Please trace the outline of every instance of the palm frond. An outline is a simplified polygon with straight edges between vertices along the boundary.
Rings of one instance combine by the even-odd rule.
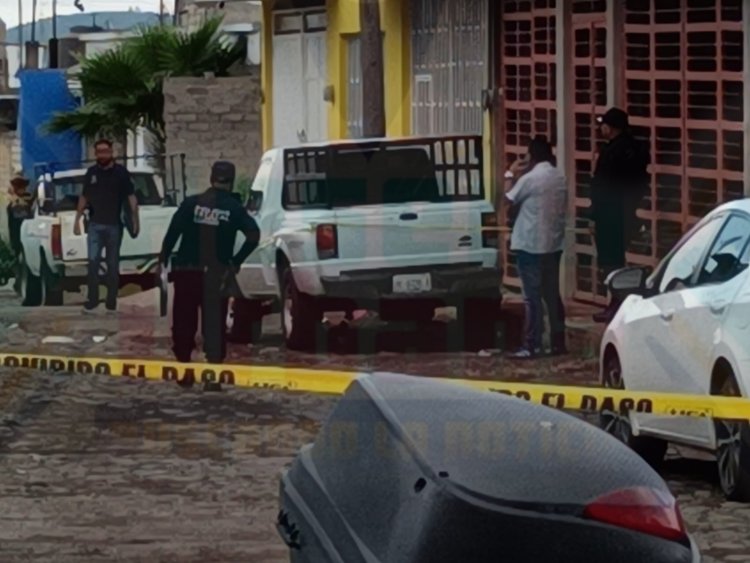
[[[223,17],[214,17],[190,33],[166,26],[142,27],[134,36],[115,48],[99,54],[81,59],[80,70],[75,74],[81,84],[82,94],[85,104],[73,111],[54,115],[48,125],[49,132],[75,131],[88,137],[106,130],[119,135],[142,124],[163,142],[165,138],[163,80],[169,76],[201,76],[208,71],[224,77],[232,66],[246,55],[243,42],[229,42],[220,33]]]

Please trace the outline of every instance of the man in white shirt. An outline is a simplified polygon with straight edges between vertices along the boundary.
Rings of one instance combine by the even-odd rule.
[[[554,166],[554,158],[551,145],[542,137],[537,137],[530,143],[526,171],[519,177],[518,172],[524,164],[515,164],[506,176],[514,184],[506,196],[516,216],[511,237],[511,251],[516,255],[518,271],[521,279],[526,309],[524,346],[511,356],[516,359],[531,359],[541,354],[544,319],[543,302],[546,306],[551,330],[551,351],[553,355],[565,354],[565,310],[560,294],[560,264],[564,243],[568,201],[568,193],[564,175]]]

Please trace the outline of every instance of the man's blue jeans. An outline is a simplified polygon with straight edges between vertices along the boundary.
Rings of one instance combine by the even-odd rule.
[[[123,232],[122,227],[118,225],[106,225],[90,223],[88,229],[88,295],[87,306],[91,308],[98,306],[99,302],[99,274],[102,258],[102,252],[105,251],[107,269],[106,282],[107,292],[106,307],[111,310],[116,309],[119,286],[119,265],[120,251]]]
[[[560,264],[562,252],[558,252],[546,254],[535,254],[519,251],[517,255],[517,265],[522,285],[525,304],[525,332],[524,345],[526,349],[533,352],[540,351],[542,347],[542,337],[544,325],[544,317],[543,302],[546,306],[551,330],[551,343],[553,350],[561,350],[565,348],[565,311],[563,302],[560,295]]]

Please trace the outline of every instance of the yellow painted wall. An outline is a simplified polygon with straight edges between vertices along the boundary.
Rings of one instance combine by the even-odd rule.
[[[411,133],[411,115],[410,40],[408,16],[408,0],[380,0],[381,12],[381,28],[384,32],[385,99],[386,121],[386,133],[390,136],[403,136]],[[328,0],[328,36],[327,47],[329,84],[334,87],[335,97],[333,103],[329,103],[329,136],[334,139],[348,137],[346,122],[347,118],[347,70],[348,66],[347,39],[360,32],[359,11],[359,0]]]
[[[385,97],[386,123],[387,136],[405,136],[411,134],[411,72],[410,37],[408,13],[409,0],[380,0],[381,10],[381,28],[384,32]],[[327,103],[329,126],[328,136],[332,139],[348,138],[347,123],[347,38],[360,32],[359,11],[359,0],[327,0],[328,21],[327,44],[327,62],[328,84],[334,86],[334,101]],[[272,0],[263,0],[263,28],[261,82],[264,99],[262,111],[263,148],[268,149],[273,145],[273,76],[272,59],[273,31]]]
[[[272,86],[273,82],[272,65],[272,48],[273,32],[272,1],[268,0],[263,0],[262,38],[261,73],[261,88],[263,99],[261,115],[262,125],[262,135],[263,151],[267,150],[273,146],[273,107],[272,103],[273,97]]]

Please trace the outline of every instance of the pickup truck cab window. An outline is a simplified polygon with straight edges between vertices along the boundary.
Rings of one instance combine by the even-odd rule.
[[[58,177],[46,182],[45,197],[53,201],[54,208],[57,212],[76,211],[79,196],[82,192],[85,176]],[[140,206],[153,205],[160,205],[162,200],[152,174],[135,172],[131,174],[137,200]]]
[[[258,213],[262,207],[265,193],[267,192],[269,183],[271,179],[273,167],[273,157],[264,157],[261,162],[250,190],[246,204],[246,210],[252,214]]]

